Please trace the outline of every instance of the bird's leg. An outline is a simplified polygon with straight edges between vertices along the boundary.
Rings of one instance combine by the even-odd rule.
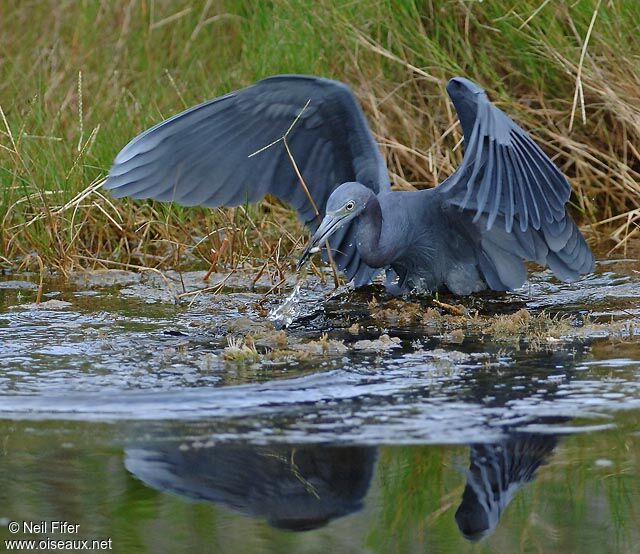
[[[391,296],[397,297],[401,297],[403,293],[403,289],[396,283],[385,283],[385,289],[387,293]]]
[[[400,279],[397,273],[390,267],[385,270],[385,289],[388,294],[392,296],[397,297],[401,296],[403,292],[403,289],[400,283]]]

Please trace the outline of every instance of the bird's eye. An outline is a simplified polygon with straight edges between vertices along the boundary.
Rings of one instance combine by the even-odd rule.
[[[353,201],[349,201],[345,206],[346,210],[348,211],[352,211],[355,207],[355,202]]]

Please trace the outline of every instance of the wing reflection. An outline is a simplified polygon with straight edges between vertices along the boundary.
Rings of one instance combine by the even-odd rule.
[[[472,541],[477,541],[493,533],[498,524],[502,514],[518,490],[536,477],[536,472],[541,465],[545,464],[557,444],[557,438],[552,435],[536,435],[524,433],[514,433],[504,440],[493,444],[470,444],[470,468],[466,471],[467,483],[463,493],[462,501],[455,514],[455,518],[459,528],[464,537]]]
[[[216,503],[241,513],[266,520],[273,527],[298,531],[312,530],[323,526],[330,521],[361,509],[363,500],[369,488],[377,454],[376,449],[371,447],[271,446],[190,444],[161,441],[127,449],[125,464],[129,471],[149,486],[195,500]]]

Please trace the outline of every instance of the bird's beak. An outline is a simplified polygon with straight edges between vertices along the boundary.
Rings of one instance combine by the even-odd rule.
[[[340,228],[345,217],[344,215],[327,214],[305,248],[296,266],[297,271],[299,271],[312,255],[320,250],[321,245],[326,242],[328,238]]]

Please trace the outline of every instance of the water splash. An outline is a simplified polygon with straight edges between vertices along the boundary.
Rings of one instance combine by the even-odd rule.
[[[317,286],[313,286],[308,278],[306,268],[303,268],[298,275],[296,283],[293,290],[285,299],[281,304],[272,310],[267,317],[279,329],[283,329],[288,327],[293,323],[303,318],[307,319],[323,309],[323,305],[325,301],[325,290],[319,290]]]
[[[305,280],[299,279],[290,295],[284,300],[284,302],[270,312],[268,318],[278,328],[287,328],[295,319],[301,315],[301,306],[300,301],[303,295],[302,288],[303,281]]]

